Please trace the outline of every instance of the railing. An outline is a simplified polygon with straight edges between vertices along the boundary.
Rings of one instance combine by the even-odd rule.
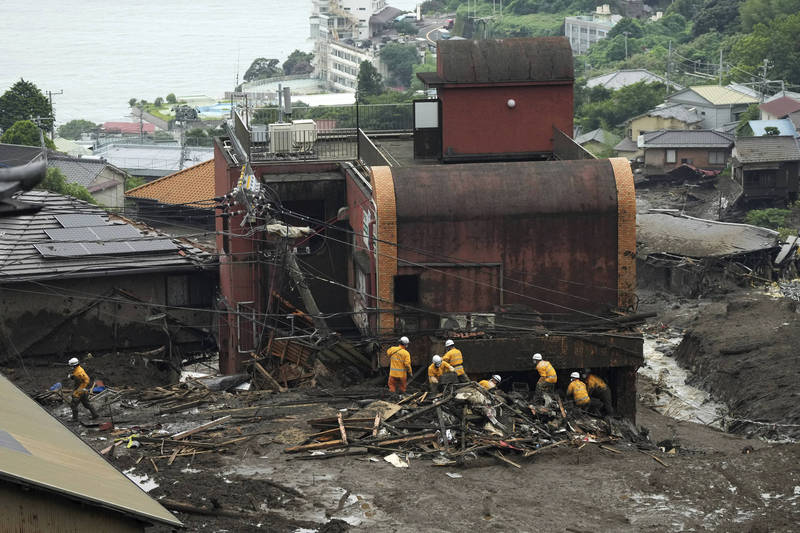
[[[284,115],[284,121],[303,119],[312,119],[316,121],[320,130],[358,128],[364,131],[411,131],[413,126],[413,113],[412,102],[392,104],[368,104],[333,106],[293,107],[291,115]],[[250,124],[267,124],[279,122],[279,111],[277,107],[256,108]]]

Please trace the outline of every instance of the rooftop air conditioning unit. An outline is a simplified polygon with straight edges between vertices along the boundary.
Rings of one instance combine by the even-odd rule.
[[[317,139],[317,125],[313,119],[303,119],[301,120],[292,120],[292,129],[294,133],[294,151],[307,152],[311,151]]]
[[[268,125],[270,148],[270,152],[275,153],[289,153],[293,151],[293,125],[290,123],[273,123]]]
[[[262,124],[252,125],[251,139],[253,143],[262,143],[266,144],[268,141],[268,137],[267,126]]]

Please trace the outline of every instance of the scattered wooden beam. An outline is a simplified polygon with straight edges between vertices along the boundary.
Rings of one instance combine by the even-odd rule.
[[[599,445],[600,448],[614,453],[617,454],[622,454],[622,452],[618,450],[602,445]]]
[[[348,444],[346,431],[344,426],[343,421],[342,413],[340,411],[338,414],[337,420],[338,418],[338,424],[341,435],[341,440],[344,445]]]
[[[377,413],[375,417],[372,433],[372,436],[375,437],[377,436],[381,420],[381,414]]]
[[[232,417],[229,415],[227,415],[222,417],[188,430],[172,435],[172,440],[180,440],[187,437],[213,427],[220,425]]]
[[[253,366],[265,380],[272,386],[274,390],[281,392],[286,392],[288,389],[280,384],[276,379],[272,377],[260,363],[254,361]]]
[[[665,467],[669,467],[669,465],[657,457],[649,453],[642,451],[642,453],[650,457],[654,460],[660,464]]]
[[[294,446],[284,449],[284,453],[295,453],[304,451],[308,451],[319,450],[329,448],[338,447],[343,445],[342,439],[338,439],[333,441]]]
[[[497,458],[506,463],[519,469],[522,469],[521,465],[518,464],[506,458],[499,451],[495,451],[492,455]]]

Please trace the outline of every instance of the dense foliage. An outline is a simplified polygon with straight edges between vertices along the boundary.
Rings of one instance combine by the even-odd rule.
[[[58,127],[57,131],[59,136],[66,139],[76,140],[81,138],[82,133],[89,133],[93,131],[97,128],[97,124],[87,120],[75,119],[77,120],[72,120],[63,125]]]
[[[98,204],[94,198],[85,187],[72,183],[68,183],[65,176],[60,169],[51,167],[47,169],[46,175],[44,179],[36,188],[74,197],[92,204]]]
[[[22,120],[30,120],[41,116],[41,124],[49,130],[52,125],[52,109],[49,101],[34,83],[20,79],[5,92],[0,98],[0,130],[6,131],[15,123]]]
[[[372,96],[380,95],[384,90],[381,74],[377,70],[370,61],[361,61],[357,80],[358,84],[358,96],[360,100]]]
[[[38,126],[32,122],[27,120],[21,120],[16,122],[0,136],[0,143],[40,147],[43,140],[46,147],[54,150],[56,145],[45,135],[43,135]]]
[[[411,44],[389,43],[381,49],[380,54],[381,61],[385,64],[389,72],[389,84],[393,86],[407,88],[409,85],[414,65],[420,63],[420,58],[416,46]]]

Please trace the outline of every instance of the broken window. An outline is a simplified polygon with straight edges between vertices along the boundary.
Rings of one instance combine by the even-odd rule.
[[[394,301],[398,303],[418,303],[419,299],[419,274],[413,275],[398,275],[394,277]]]
[[[674,149],[667,149],[666,152],[666,163],[675,163],[677,160],[677,151]]]

